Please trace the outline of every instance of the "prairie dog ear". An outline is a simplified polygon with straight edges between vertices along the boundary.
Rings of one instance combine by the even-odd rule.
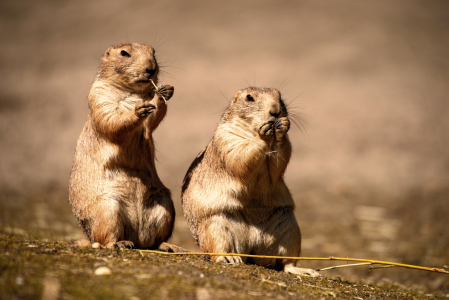
[[[105,58],[109,57],[111,50],[112,47],[109,47],[106,51],[104,55]]]
[[[241,97],[242,93],[242,91],[238,91],[235,95],[233,100],[232,103],[236,102],[238,98],[239,99]]]

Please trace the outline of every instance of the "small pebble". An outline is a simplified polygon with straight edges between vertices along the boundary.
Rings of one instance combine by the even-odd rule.
[[[96,269],[94,273],[96,275],[110,275],[112,273],[110,269],[107,267],[100,267]]]
[[[19,285],[23,285],[24,283],[24,278],[21,276],[17,276],[15,282],[16,280],[16,284]]]
[[[101,248],[100,247],[100,243],[96,242],[94,243],[93,243],[91,247],[95,249]]]

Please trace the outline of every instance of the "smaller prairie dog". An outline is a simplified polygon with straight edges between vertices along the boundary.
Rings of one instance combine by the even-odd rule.
[[[194,238],[203,251],[211,253],[230,253],[296,257],[300,255],[301,243],[300,230],[294,215],[294,203],[291,195],[282,178],[291,155],[291,145],[287,135],[290,125],[287,109],[278,90],[269,88],[250,87],[238,91],[223,116],[210,143],[193,162],[186,174],[182,188],[182,204],[184,213]],[[319,273],[311,269],[296,268],[294,261],[286,259],[252,258],[233,256],[213,256],[214,261],[236,264],[248,262],[296,274],[306,274],[319,277]]]
[[[159,179],[155,165],[155,148],[152,134],[166,115],[167,107],[162,96],[167,100],[172,97],[174,90],[172,86],[164,85],[155,92],[153,84],[157,84],[159,69],[155,56],[155,50],[149,46],[135,43],[131,44],[127,43],[109,47],[102,58],[100,69],[89,93],[89,113],[83,130],[78,140],[69,185],[69,199],[74,213],[90,242],[97,242],[106,247],[114,247],[161,248],[165,250],[180,250],[176,246],[165,243],[171,236],[175,218],[175,212],[170,192]]]

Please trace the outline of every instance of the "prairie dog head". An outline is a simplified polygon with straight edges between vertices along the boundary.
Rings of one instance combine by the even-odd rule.
[[[116,85],[126,87],[134,90],[139,89],[145,90],[152,87],[151,78],[157,85],[157,77],[159,69],[155,56],[155,50],[150,46],[134,43],[123,43],[118,45],[112,46],[107,49],[102,59],[98,76],[100,80],[110,81]]]
[[[288,117],[287,109],[281,97],[280,91],[276,89],[270,88],[251,87],[238,91],[235,95],[231,103],[224,116],[225,121],[237,122],[239,123],[244,122],[256,131],[260,128],[261,125],[269,121],[275,121],[281,118]]]

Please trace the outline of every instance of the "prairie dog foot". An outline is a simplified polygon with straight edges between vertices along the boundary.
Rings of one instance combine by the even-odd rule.
[[[119,241],[115,243],[113,247],[116,248],[125,248],[130,249],[134,248],[134,243],[130,241],[122,240],[124,241]]]
[[[292,265],[294,264],[288,264],[284,266],[284,272],[285,272],[297,275],[307,275],[313,277],[318,277],[322,276],[321,274],[316,271],[312,269],[304,268],[299,268]]]
[[[243,262],[241,257],[237,256],[219,256],[215,259],[216,261],[216,262],[228,264],[242,264]]]
[[[81,240],[74,241],[72,245],[72,246],[79,247],[91,247],[91,242],[89,240],[85,239],[81,239]]]
[[[158,248],[158,250],[175,253],[180,252],[186,252],[186,250],[181,247],[169,243],[163,242]]]

